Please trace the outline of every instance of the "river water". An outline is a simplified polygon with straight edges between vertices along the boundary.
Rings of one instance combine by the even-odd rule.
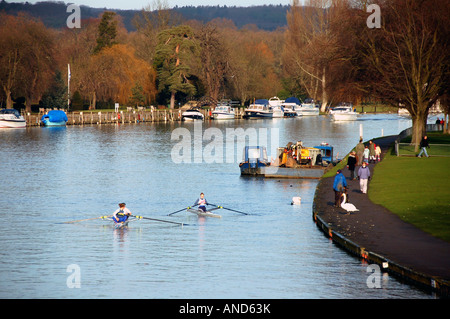
[[[380,288],[370,288],[368,265],[337,247],[315,226],[312,217],[312,203],[317,180],[269,180],[241,177],[238,164],[241,159],[241,145],[231,143],[229,137],[243,130],[250,136],[257,131],[258,141],[267,141],[270,147],[300,140],[308,147],[327,142],[334,146],[339,158],[345,156],[358,141],[362,124],[364,139],[395,134],[411,126],[411,120],[394,115],[362,115],[357,122],[335,123],[325,116],[307,118],[254,121],[239,120],[198,124],[182,123],[71,126],[60,128],[33,128],[0,131],[1,166],[0,207],[2,222],[0,226],[0,298],[289,298],[427,298],[431,296],[386,274],[380,274]],[[99,219],[70,224],[62,222],[110,215],[120,202],[125,202],[133,214],[189,224],[183,227],[158,221],[132,221],[126,229],[114,229],[111,222]],[[223,209],[217,211],[223,218],[201,218],[184,211],[170,216],[166,215],[193,204],[201,191],[209,202],[243,212],[247,215]],[[301,205],[290,205],[293,196],[301,196]]]

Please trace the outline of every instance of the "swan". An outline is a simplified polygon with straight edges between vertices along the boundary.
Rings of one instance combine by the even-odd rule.
[[[291,205],[300,205],[301,203],[301,197],[293,197],[292,200]]]
[[[341,208],[345,209],[347,211],[351,212],[355,211],[359,211],[353,204],[349,203],[346,202],[347,198],[347,194],[343,193],[341,197],[342,199],[341,204]]]

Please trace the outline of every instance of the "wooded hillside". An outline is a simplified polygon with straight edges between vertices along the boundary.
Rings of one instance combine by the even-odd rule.
[[[245,25],[253,25],[260,29],[272,31],[280,27],[286,26],[286,13],[289,9],[289,6],[275,5],[268,5],[245,7],[225,6],[185,6],[181,7],[175,6],[173,10],[182,15],[185,20],[197,20],[204,23],[217,18],[221,18],[231,20],[239,28]],[[66,6],[70,2],[54,1],[39,2],[35,4],[25,3],[15,3],[12,1],[1,0],[0,5],[0,12],[4,12],[10,14],[16,14],[19,12],[26,12],[32,16],[40,19],[47,27],[58,28],[64,27],[67,19]],[[81,6],[81,12],[83,19],[96,18],[106,9],[116,12],[121,17],[125,27],[129,32],[137,30],[132,21],[134,17],[141,10],[116,10],[113,8],[98,8],[87,6]]]

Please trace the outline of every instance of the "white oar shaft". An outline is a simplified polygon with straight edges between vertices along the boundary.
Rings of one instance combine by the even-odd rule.
[[[90,218],[86,219],[77,220],[65,222],[63,223],[75,223],[85,221],[93,220],[98,219],[102,219],[112,217],[112,215],[108,215],[110,216],[102,216],[94,218]]]

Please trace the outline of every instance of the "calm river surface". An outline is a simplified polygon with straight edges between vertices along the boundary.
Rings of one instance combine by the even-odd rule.
[[[428,298],[432,297],[384,273],[380,289],[367,287],[367,264],[341,250],[322,234],[312,220],[312,203],[317,180],[269,180],[241,177],[238,165],[243,150],[226,143],[226,134],[239,128],[258,131],[258,138],[272,143],[277,137],[281,146],[301,139],[307,147],[328,141],[342,158],[358,143],[361,123],[365,140],[379,136],[396,134],[412,125],[408,118],[379,114],[361,116],[357,122],[334,123],[326,116],[280,120],[205,122],[201,126],[190,123],[178,123],[70,126],[62,128],[29,128],[21,130],[0,130],[1,167],[0,208],[2,221],[0,225],[0,298],[288,298]],[[95,220],[72,224],[62,222],[109,215],[116,209],[119,202],[125,202],[133,214],[190,224],[182,227],[161,222],[144,220],[131,222],[127,229],[115,230],[109,221]],[[201,191],[209,202],[251,214],[245,215],[222,209],[217,211],[222,219],[203,219],[184,211],[170,216],[166,215],[193,204]],[[189,161],[187,148],[179,153],[180,135],[186,134],[183,141],[193,143]],[[302,205],[290,205],[293,196],[302,196]],[[185,162],[177,163],[182,153]],[[217,146],[215,152],[211,152],[212,145]]]

